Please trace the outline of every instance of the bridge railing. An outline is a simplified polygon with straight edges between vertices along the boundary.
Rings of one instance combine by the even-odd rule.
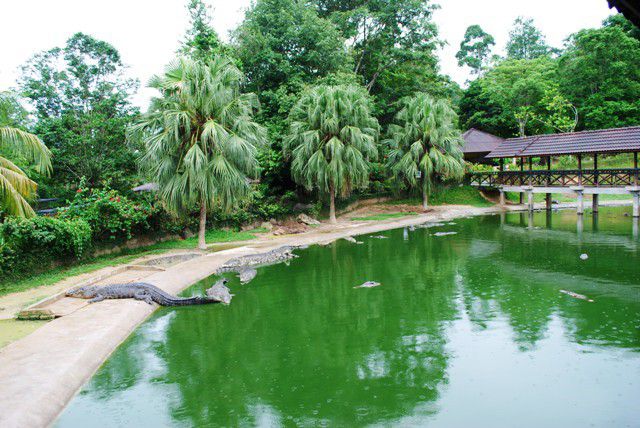
[[[527,186],[558,187],[579,186],[577,185],[590,186],[616,187],[637,185],[640,181],[640,169],[630,168],[618,168],[620,169],[544,170],[522,171],[498,171],[470,173],[467,178],[470,185],[482,187],[513,186]]]

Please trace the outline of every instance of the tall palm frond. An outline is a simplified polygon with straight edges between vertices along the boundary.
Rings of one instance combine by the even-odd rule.
[[[403,181],[411,188],[420,188],[423,198],[423,208],[427,208],[427,202],[435,177],[442,180],[451,179],[461,179],[464,173],[464,164],[462,148],[464,144],[460,131],[456,128],[457,116],[447,101],[443,99],[435,99],[426,93],[419,93],[403,101],[403,106],[396,116],[396,124],[389,126],[389,137],[385,142],[390,148],[387,165],[395,179]]]
[[[28,201],[36,195],[37,184],[32,180],[17,166],[6,157],[0,156],[0,208],[10,215],[21,217],[31,217],[35,214]],[[0,126],[0,150],[4,153],[20,158],[32,163],[37,171],[42,174],[49,174],[51,170],[51,153],[41,140],[37,136],[10,126]]]
[[[160,91],[162,96],[153,100],[149,112],[129,129],[129,137],[141,141],[146,149],[140,160],[141,166],[159,186],[159,193],[168,209],[177,214],[186,213],[198,205],[201,210],[201,228],[202,240],[204,235],[203,213],[214,208],[231,209],[248,196],[250,190],[249,177],[255,177],[258,172],[256,156],[257,146],[266,142],[266,130],[251,119],[258,106],[256,95],[240,93],[244,77],[238,68],[227,58],[220,56],[208,61],[198,61],[187,58],[179,58],[168,65],[162,75],[153,77],[148,85]]]
[[[335,194],[348,195],[354,188],[367,186],[369,176],[369,161],[377,158],[378,151],[376,144],[379,132],[378,121],[372,116],[370,101],[366,92],[361,88],[354,86],[317,86],[306,92],[296,104],[290,114],[290,131],[285,140],[284,152],[292,157],[292,175],[295,181],[310,190],[315,188],[321,192],[330,195],[330,220],[335,223]]]

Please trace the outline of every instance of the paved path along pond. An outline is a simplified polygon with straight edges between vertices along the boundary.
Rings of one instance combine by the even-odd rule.
[[[118,426],[455,426],[532,427],[637,426],[640,416],[640,244],[632,235],[628,208],[603,208],[596,220],[586,215],[580,232],[576,231],[576,212],[536,213],[532,220],[520,213],[461,219],[431,227],[411,227],[357,237],[361,244],[344,240],[296,251],[300,257],[281,264],[259,268],[256,278],[243,286],[233,273],[225,273],[235,296],[231,305],[159,309],[122,344],[55,421],[57,427]],[[212,276],[187,290],[185,294],[200,293],[217,278]],[[367,281],[380,282],[378,287],[353,288]]]

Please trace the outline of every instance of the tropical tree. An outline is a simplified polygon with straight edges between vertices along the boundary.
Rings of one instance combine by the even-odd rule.
[[[0,210],[10,215],[21,217],[29,217],[35,214],[28,202],[28,200],[34,197],[37,189],[37,184],[28,177],[26,173],[11,160],[17,158],[25,162],[32,163],[38,173],[48,174],[51,170],[50,152],[41,140],[35,135],[22,130],[14,126],[15,117],[14,113],[17,105],[14,98],[5,93],[0,93]]]
[[[159,194],[170,212],[177,214],[187,213],[196,206],[200,209],[198,247],[202,249],[206,248],[205,236],[207,212],[214,208],[230,209],[250,193],[250,177],[257,175],[256,147],[266,141],[264,129],[251,119],[258,106],[256,95],[250,93],[242,94],[240,90],[245,76],[227,57],[218,56],[208,61],[200,61],[189,58],[179,58],[168,65],[163,75],[153,77],[149,86],[160,91],[161,97],[153,99],[149,111],[130,130],[131,139],[141,141],[144,145],[144,152],[141,158],[141,166],[159,186]]]
[[[533,19],[529,18],[518,17],[513,24],[513,28],[509,34],[509,39],[506,46],[507,57],[511,59],[534,59],[548,54],[553,51],[547,44],[544,36],[540,30],[535,27]]]
[[[285,154],[292,157],[292,175],[295,181],[309,190],[316,189],[321,193],[330,195],[330,222],[336,224],[335,207],[336,194],[346,196],[355,188],[364,186],[368,183],[370,166],[369,161],[377,158],[377,148],[376,143],[379,132],[378,121],[371,115],[371,100],[363,88],[353,85],[330,86],[322,85],[309,89],[295,105],[290,114],[290,132],[285,141]]]
[[[456,55],[459,67],[465,65],[471,68],[472,74],[479,75],[487,63],[492,49],[495,44],[494,37],[487,33],[478,25],[471,25],[466,30],[463,41],[460,44],[460,48]]]
[[[397,124],[390,125],[389,130],[390,138],[384,142],[391,147],[388,159],[388,167],[396,180],[405,182],[410,188],[421,188],[423,210],[428,208],[428,196],[432,188],[434,180],[461,179],[465,170],[462,149],[464,143],[460,131],[456,128],[457,116],[446,99],[436,99],[425,93],[419,93],[402,101],[403,106],[396,116]]]
[[[75,33],[64,45],[34,55],[23,67],[19,83],[22,94],[31,104],[36,120],[33,130],[53,152],[53,172],[51,181],[46,184],[51,196],[69,196],[83,176],[91,187],[98,187],[108,182],[111,187],[121,190],[129,190],[136,177],[135,149],[125,144],[127,127],[138,113],[138,109],[131,104],[131,97],[137,89],[138,82],[125,76],[125,67],[116,48],[110,44],[83,33]]]

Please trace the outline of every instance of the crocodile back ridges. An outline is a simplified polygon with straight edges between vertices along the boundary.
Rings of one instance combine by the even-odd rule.
[[[214,296],[180,297],[174,296],[151,284],[142,282],[132,282],[134,283],[115,284],[111,284],[103,286],[83,286],[69,291],[65,294],[70,297],[78,297],[87,299],[91,299],[91,302],[97,302],[106,299],[121,299],[132,298],[146,301],[148,304],[154,302],[160,305],[167,306],[180,306],[195,305],[211,303],[218,303],[222,301]]]
[[[182,306],[198,304],[212,303],[216,303],[217,301],[211,298],[198,296],[188,297],[180,297],[171,295],[164,291],[158,287],[151,284],[138,282],[129,284],[147,292],[155,303],[165,306]]]

